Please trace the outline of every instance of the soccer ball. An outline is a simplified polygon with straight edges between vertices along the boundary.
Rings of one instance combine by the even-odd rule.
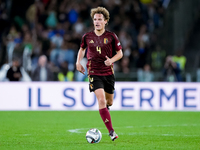
[[[93,128],[89,130],[88,130],[86,134],[86,139],[88,142],[89,143],[99,143],[100,142],[102,138],[102,134],[101,133],[98,129],[94,128]]]

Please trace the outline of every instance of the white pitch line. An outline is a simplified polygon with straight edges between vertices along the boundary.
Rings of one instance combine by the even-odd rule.
[[[74,129],[68,130],[69,132],[74,133],[84,133],[79,130],[87,130],[89,128],[81,128],[79,129]]]
[[[150,127],[148,128],[155,127],[170,127],[183,126],[200,126],[200,125],[196,124],[178,124],[174,125],[151,125],[137,126],[127,126],[124,128],[143,128],[146,127],[144,128]],[[119,128],[121,127],[117,127],[115,128]]]
[[[185,126],[200,126],[199,124],[179,124],[174,125],[154,125],[138,126],[128,126],[124,127],[125,128],[146,128],[161,127],[170,127]],[[152,134],[145,132],[131,132],[133,133],[128,133],[128,135],[150,135],[165,136],[200,136],[200,135],[185,135],[169,134]],[[78,129],[71,129],[66,131],[73,133],[77,133],[79,134],[82,133],[86,133],[86,130],[89,130],[89,128],[82,128]],[[120,135],[124,135],[124,133],[117,133]],[[123,128],[123,127],[114,127],[117,128]],[[103,128],[97,128],[100,129],[105,129]],[[101,133],[104,134],[108,134],[106,133]]]
[[[91,129],[89,128],[81,128],[79,129],[72,129],[68,130],[68,132],[75,133],[86,133],[79,130],[84,130],[85,131]],[[96,128],[99,129],[104,129],[102,128]],[[103,132],[102,134],[104,134]]]

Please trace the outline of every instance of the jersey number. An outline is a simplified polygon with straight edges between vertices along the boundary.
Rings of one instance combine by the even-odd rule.
[[[97,45],[96,49],[99,53],[100,55],[101,53],[101,47],[98,47]]]

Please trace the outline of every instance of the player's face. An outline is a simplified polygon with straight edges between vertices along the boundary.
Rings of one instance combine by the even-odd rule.
[[[107,24],[107,19],[106,21],[103,15],[104,14],[95,14],[93,20],[93,22],[95,30],[99,31],[104,29],[105,27],[106,22]]]

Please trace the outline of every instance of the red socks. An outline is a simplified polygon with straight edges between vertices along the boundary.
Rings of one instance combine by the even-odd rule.
[[[114,130],[112,126],[111,118],[110,113],[107,108],[102,108],[104,109],[99,109],[99,112],[103,121],[107,128],[109,132],[109,134],[111,130],[115,131]]]

